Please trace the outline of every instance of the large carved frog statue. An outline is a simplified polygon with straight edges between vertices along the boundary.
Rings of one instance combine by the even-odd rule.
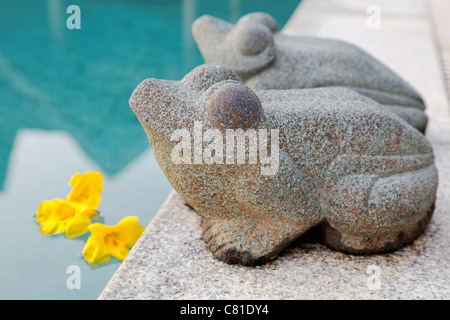
[[[129,102],[147,135],[158,163],[175,190],[203,219],[203,238],[207,246],[217,258],[225,262],[252,265],[263,263],[273,259],[294,240],[312,228],[319,231],[322,242],[331,248],[354,254],[379,253],[395,250],[413,241],[424,229],[430,219],[436,194],[438,179],[431,146],[420,132],[373,100],[344,87],[280,90],[253,90],[242,83],[231,68],[215,64],[205,64],[196,68],[179,81],[145,79],[134,91]],[[245,156],[239,159],[240,148],[245,145]],[[245,143],[239,146],[238,139],[243,139]],[[251,156],[251,151],[257,152],[257,157]]]
[[[244,16],[234,25],[222,20],[206,15],[199,18],[192,25],[193,36],[206,63],[218,63],[231,67],[245,84],[252,89],[283,89],[324,87],[337,86],[350,88],[375,100],[401,117],[424,134],[427,123],[424,102],[414,89],[391,70],[361,49],[347,42],[333,39],[314,38],[286,35],[279,31],[277,22],[269,15],[261,12],[255,12]]]

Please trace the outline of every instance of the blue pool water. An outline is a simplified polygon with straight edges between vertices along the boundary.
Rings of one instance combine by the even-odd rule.
[[[104,188],[98,221],[112,226],[126,216],[138,216],[140,224],[147,226],[172,189],[155,162],[143,130],[128,105],[128,99],[134,89],[143,79],[151,77],[178,80],[203,61],[190,32],[191,22],[203,14],[209,14],[233,22],[246,13],[254,11],[265,11],[275,17],[282,28],[300,1],[244,0],[215,1],[207,0],[147,0],[82,0],[76,1],[54,0],[2,1],[0,15],[0,299],[96,299],[121,262],[114,259],[102,265],[89,265],[81,255],[88,234],[79,238],[69,239],[62,235],[48,236],[40,234],[34,216],[41,200],[65,197],[70,190],[68,182],[75,172],[98,171],[104,173]],[[74,3],[81,9],[81,30],[68,30],[66,8]],[[74,267],[79,278],[80,288],[70,288]]]

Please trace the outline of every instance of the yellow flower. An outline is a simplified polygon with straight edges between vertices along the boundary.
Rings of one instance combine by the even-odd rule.
[[[95,223],[89,226],[91,234],[88,239],[84,248],[83,253],[84,258],[90,263],[102,263],[108,261],[111,255],[123,261],[129,252],[129,248],[131,248],[139,238],[145,229],[143,226],[137,224],[139,218],[135,217],[126,217],[114,226],[107,226],[99,223]]]
[[[86,172],[84,175],[77,173],[73,175],[69,183],[73,188],[67,197],[67,200],[83,204],[92,209],[96,209],[100,203],[102,190],[103,186],[102,178],[102,174],[99,172]]]
[[[99,212],[89,208],[83,204],[73,202],[61,199],[55,199],[51,201],[46,200],[39,205],[36,216],[36,220],[41,224],[39,231],[44,234],[54,234],[65,233],[67,237],[72,238],[84,234],[88,229],[88,227],[91,223],[90,218],[96,215]]]
[[[73,188],[65,200],[61,199],[55,199],[51,201],[45,200],[39,205],[36,216],[36,220],[41,224],[40,232],[46,234],[52,234],[65,233],[67,237],[71,238],[76,237],[85,233],[91,223],[90,219],[98,213],[97,208],[100,202],[103,183],[102,182],[102,174],[98,172],[88,172],[84,175],[77,173],[73,175],[69,183]]]

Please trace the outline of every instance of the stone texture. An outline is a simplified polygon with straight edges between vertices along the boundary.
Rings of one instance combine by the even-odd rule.
[[[208,64],[197,67],[181,81],[147,79],[136,88],[129,102],[146,132],[157,160],[172,186],[203,218],[203,237],[208,247],[220,261],[249,265],[261,264],[275,258],[287,245],[310,229],[314,228],[322,242],[332,248],[351,253],[362,254],[394,251],[411,242],[423,231],[431,216],[438,180],[432,149],[424,136],[400,118],[384,109],[375,101],[346,88],[333,87],[281,90],[252,90],[238,81],[229,67]],[[228,129],[240,130],[255,129],[248,140],[255,142],[260,153],[258,160],[251,164],[249,147],[228,144]],[[264,139],[271,140],[271,173],[265,174],[261,149],[267,149]],[[183,152],[184,162],[174,161],[173,150],[186,141],[188,146]],[[187,130],[181,141],[174,141],[173,135],[176,129]],[[220,135],[214,137],[214,143],[220,140],[219,146],[207,142],[207,131]],[[239,151],[248,153],[242,164],[237,163]],[[197,142],[203,157],[196,161]],[[224,160],[232,150],[233,163]],[[214,157],[207,153],[212,144]],[[198,142],[198,133],[205,141]],[[273,136],[278,129],[277,140]]]
[[[176,192],[172,193],[104,290],[99,299],[450,299],[450,293],[450,250],[450,188],[450,108],[442,80],[439,59],[434,47],[432,26],[427,11],[427,1],[417,0],[396,1],[378,0],[337,1],[304,0],[282,32],[286,34],[335,37],[360,45],[379,58],[384,63],[410,81],[422,94],[428,106],[427,110],[430,121],[427,136],[433,148],[440,178],[434,215],[424,234],[411,244],[393,253],[374,255],[355,256],[331,250],[320,244],[301,238],[287,247],[279,258],[267,264],[254,267],[226,264],[215,259],[202,240],[201,217],[187,206]],[[382,28],[378,30],[366,29],[367,11],[368,5],[379,5],[382,9]],[[372,282],[371,273],[378,269],[379,286]]]
[[[286,35],[279,32],[277,23],[268,14],[257,12],[243,16],[235,26],[222,20],[206,15],[199,18],[192,25],[193,35],[206,62],[223,64],[232,68],[246,85],[253,89],[283,89],[340,86],[348,87],[375,100],[404,119],[423,133],[426,128],[427,118],[423,111],[425,107],[422,99],[416,91],[396,74],[369,54],[353,44],[337,39],[327,39]]]
[[[447,231],[437,224],[432,222],[425,235],[411,245],[393,253],[378,255],[355,256],[332,250],[306,239],[300,239],[289,246],[278,259],[270,263],[254,267],[226,264],[217,260],[206,247],[202,239],[201,218],[197,213],[184,204],[184,201],[174,190],[104,290],[98,299],[160,299],[164,300],[261,299],[438,299],[450,297],[448,282],[449,273],[448,257],[442,254],[447,250],[446,244],[439,241]],[[374,276],[372,272],[378,272],[379,284]]]

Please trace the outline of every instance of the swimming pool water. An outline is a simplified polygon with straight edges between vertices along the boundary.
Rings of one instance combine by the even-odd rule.
[[[104,173],[104,189],[100,206],[100,221],[112,226],[128,215],[138,216],[140,224],[147,226],[172,189],[154,160],[144,132],[128,105],[128,99],[134,89],[143,79],[151,77],[178,80],[203,61],[191,34],[190,25],[198,17],[206,13],[233,22],[248,12],[266,11],[276,18],[282,28],[300,1],[241,0],[217,1],[198,0],[170,1],[81,0],[77,1],[54,0],[2,1],[0,13],[0,280],[0,299],[96,299],[121,262],[115,259],[102,265],[89,265],[81,255],[87,235],[70,240],[62,235],[48,236],[40,234],[34,218],[37,207],[42,200],[65,197],[70,190],[68,182],[75,172],[98,171]],[[81,30],[66,28],[67,7],[74,4],[80,7],[81,13]],[[76,266],[80,272],[80,288],[70,289],[66,282],[71,275],[70,266]]]

